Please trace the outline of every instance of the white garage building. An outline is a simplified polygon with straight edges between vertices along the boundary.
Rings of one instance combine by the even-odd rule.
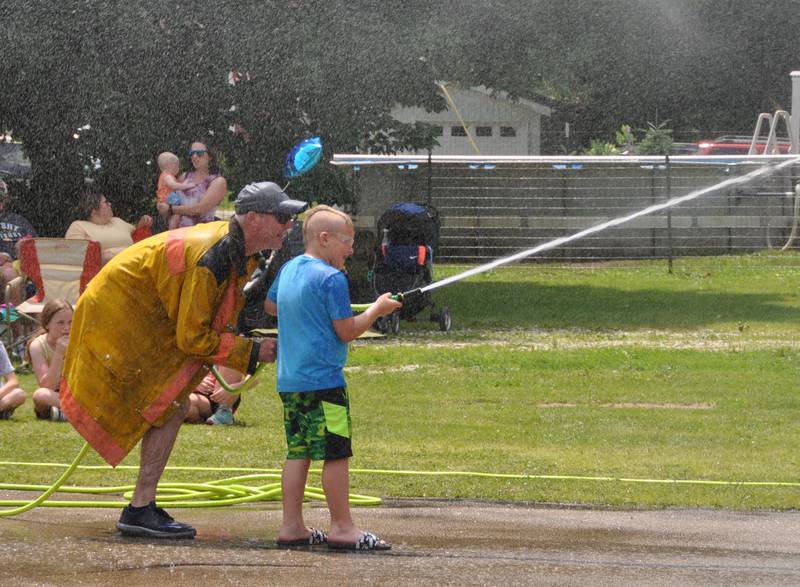
[[[524,99],[511,100],[506,92],[490,90],[482,86],[461,89],[457,85],[445,84],[446,89],[469,132],[468,136],[458,116],[445,96],[449,109],[436,113],[427,111],[419,107],[395,107],[390,114],[397,120],[405,123],[424,122],[435,126],[440,134],[436,138],[440,145],[431,152],[436,155],[540,155],[542,117],[552,115],[552,109],[548,106]]]

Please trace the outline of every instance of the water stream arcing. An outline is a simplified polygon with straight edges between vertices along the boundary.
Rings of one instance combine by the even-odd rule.
[[[800,158],[793,158],[773,166],[767,165],[741,176],[731,178],[705,188],[698,189],[687,194],[670,199],[665,202],[653,205],[625,216],[612,219],[597,225],[564,237],[560,237],[506,257],[498,259],[435,282],[421,288],[420,293],[427,292],[516,261],[527,258],[544,251],[550,250],[567,243],[578,240],[586,236],[623,224],[640,217],[664,210],[695,199],[713,192],[739,184],[746,183],[762,175],[769,175],[788,166],[800,163]]]

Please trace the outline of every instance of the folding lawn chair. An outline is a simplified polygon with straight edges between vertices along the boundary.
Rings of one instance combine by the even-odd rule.
[[[46,302],[53,299],[62,298],[74,304],[89,282],[101,269],[101,250],[98,242],[86,240],[51,238],[30,238],[19,242],[19,257],[22,271],[36,285],[36,294],[18,306],[17,311],[24,314],[39,314]]]
[[[52,238],[30,238],[19,241],[18,247],[21,270],[36,286],[36,294],[15,307],[9,301],[12,288],[24,288],[25,277],[18,277],[5,286],[4,304],[0,304],[0,339],[12,357],[22,360],[24,347],[35,332],[34,326],[38,324],[36,316],[40,314],[46,302],[52,299],[64,298],[74,305],[90,280],[101,268],[101,252],[99,243],[94,241]]]

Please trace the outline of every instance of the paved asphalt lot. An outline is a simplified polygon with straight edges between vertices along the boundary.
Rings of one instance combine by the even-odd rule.
[[[355,509],[358,522],[394,543],[391,552],[365,554],[332,552],[323,547],[292,549],[278,548],[273,541],[281,518],[277,504],[230,508],[173,510],[175,517],[199,528],[196,540],[164,541],[122,538],[114,528],[119,511],[111,509],[40,508],[12,518],[0,518],[0,584],[21,587],[31,585],[123,585],[127,586],[184,585],[396,585],[707,585],[800,584],[800,513],[739,513],[705,510],[628,511],[576,509],[479,502],[428,500],[389,500],[381,507]],[[327,511],[322,507],[310,506],[307,522],[325,528]]]

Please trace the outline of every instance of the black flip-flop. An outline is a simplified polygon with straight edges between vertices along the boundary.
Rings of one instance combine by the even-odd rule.
[[[291,540],[277,540],[276,543],[278,546],[285,547],[313,546],[327,543],[327,535],[323,532],[315,528],[310,528],[310,534],[308,537]]]
[[[386,551],[391,549],[391,545],[370,532],[363,532],[356,542],[338,542],[328,541],[328,548],[335,550],[362,551]]]

